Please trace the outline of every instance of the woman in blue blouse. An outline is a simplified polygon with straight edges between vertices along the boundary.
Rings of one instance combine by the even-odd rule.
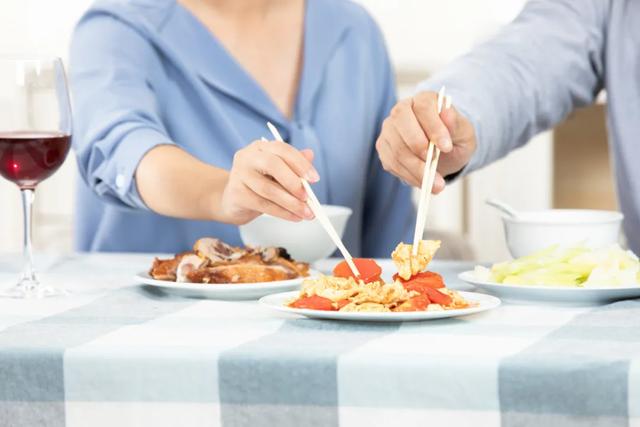
[[[354,211],[343,240],[354,254],[387,257],[397,242],[408,238],[413,219],[409,190],[383,170],[373,147],[382,122],[395,102],[393,75],[380,30],[361,7],[344,0],[103,0],[97,1],[78,23],[71,49],[71,75],[76,121],[74,143],[82,176],[78,195],[77,244],[79,250],[176,252],[187,248],[200,236],[216,236],[232,244],[241,244],[237,226],[265,213],[295,221],[311,219],[299,177],[307,177],[322,203],[350,206]],[[270,136],[264,124],[269,120],[277,126],[288,143],[260,142],[261,135]]]

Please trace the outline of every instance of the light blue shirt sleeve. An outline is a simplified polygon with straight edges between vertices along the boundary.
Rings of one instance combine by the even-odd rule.
[[[365,207],[366,216],[363,225],[363,252],[372,257],[386,258],[390,256],[389,248],[394,248],[400,241],[409,242],[412,237],[412,228],[415,217],[415,210],[411,201],[411,187],[403,184],[396,178],[384,170],[373,145],[366,190]],[[379,103],[380,107],[377,119],[377,130],[375,134],[379,135],[383,121],[389,114],[397,100],[396,93],[395,77],[382,34],[377,26],[372,22],[372,45],[376,52],[376,56],[379,60],[378,68],[384,76],[378,80],[384,82]]]
[[[610,2],[605,0],[535,0],[528,3],[518,17],[493,39],[460,58],[419,86],[419,90],[437,91],[443,84],[453,99],[454,106],[473,123],[478,141],[477,150],[464,172],[475,170],[505,155],[510,151],[526,143],[532,136],[557,124],[576,108],[592,103],[603,86],[605,31]]]
[[[111,16],[103,15],[93,17],[89,29],[82,22],[77,28],[72,42],[70,73],[76,126],[74,130],[73,142],[81,175],[90,188],[105,201],[116,204],[124,208],[147,209],[136,190],[135,171],[142,157],[151,149],[159,145],[174,144],[168,136],[160,116],[154,89],[146,78],[154,68],[161,66],[149,43],[133,29]]]

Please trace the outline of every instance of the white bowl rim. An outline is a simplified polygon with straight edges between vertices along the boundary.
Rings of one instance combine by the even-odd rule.
[[[327,205],[323,204],[322,207],[324,211],[328,217],[339,216],[350,216],[353,211],[350,207],[337,205]],[[281,219],[274,216],[268,214],[264,214],[259,217],[255,219],[262,217],[266,218]]]
[[[625,216],[621,212],[608,210],[584,209],[549,209],[537,211],[527,211],[521,212],[521,216],[517,218],[513,218],[503,215],[502,218],[506,223],[521,224],[550,225],[574,225],[578,226],[621,222]]]

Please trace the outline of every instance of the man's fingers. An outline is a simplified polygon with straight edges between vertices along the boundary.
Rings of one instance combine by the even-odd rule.
[[[400,136],[400,141],[403,141],[415,155],[424,160],[429,142],[425,133],[417,119],[412,108],[413,99],[408,99],[399,102],[392,110],[390,116],[389,123],[395,128],[395,132]]]
[[[423,92],[413,97],[412,109],[418,122],[429,140],[434,143],[442,152],[447,153],[452,150],[452,139],[449,131],[437,111],[437,95],[431,92]]]
[[[406,169],[398,160],[393,150],[392,144],[385,140],[379,140],[377,144],[379,155],[385,170],[393,174],[406,183],[413,186],[420,186],[420,179],[415,176],[413,172]],[[409,153],[414,157],[413,153]]]
[[[434,194],[438,194],[444,190],[446,185],[446,183],[444,179],[440,173],[436,173],[434,180],[434,184],[432,189],[432,193]]]
[[[444,109],[440,115],[440,117],[445,125],[449,131],[450,135],[455,135],[460,131],[461,121],[457,118],[459,118],[459,112],[453,107],[447,108],[449,109]]]
[[[390,138],[386,141],[388,148],[391,152],[393,157],[399,164],[402,168],[396,167],[403,171],[408,175],[410,175],[412,179],[408,180],[404,180],[407,184],[420,186],[425,163],[425,160],[417,156],[406,144],[402,143],[402,139],[397,128],[392,128],[388,130],[387,136]],[[390,139],[395,142],[391,144]]]

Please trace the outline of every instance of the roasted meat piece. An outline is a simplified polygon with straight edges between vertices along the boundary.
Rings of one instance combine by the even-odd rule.
[[[176,281],[177,275],[177,269],[180,262],[184,256],[189,255],[193,255],[193,252],[187,251],[175,255],[175,257],[170,259],[165,259],[155,258],[149,273],[154,279],[159,280]]]
[[[209,264],[210,261],[195,254],[188,254],[183,256],[176,270],[176,282],[189,282],[188,275],[193,272],[205,267]]]
[[[262,259],[265,263],[279,265],[286,269],[298,273],[293,277],[308,276],[309,265],[308,263],[298,262],[294,261],[289,254],[284,248],[272,248],[264,248],[260,249],[260,254]]]
[[[214,267],[208,267],[193,271],[187,275],[188,281],[194,283],[253,283],[277,281],[291,279],[299,277],[297,273],[289,271],[279,266],[241,263],[243,264],[236,264],[222,265]]]
[[[208,259],[213,263],[229,261],[242,257],[247,251],[241,248],[231,246],[220,240],[220,239],[207,237],[199,239],[194,245],[193,249],[196,254],[202,258]]]
[[[284,248],[244,248],[234,247],[225,243],[217,238],[200,238],[194,245],[193,251],[179,254],[174,258],[166,260],[155,259],[150,274],[154,279],[196,283],[252,283],[284,280],[308,276],[309,265],[292,259]]]

